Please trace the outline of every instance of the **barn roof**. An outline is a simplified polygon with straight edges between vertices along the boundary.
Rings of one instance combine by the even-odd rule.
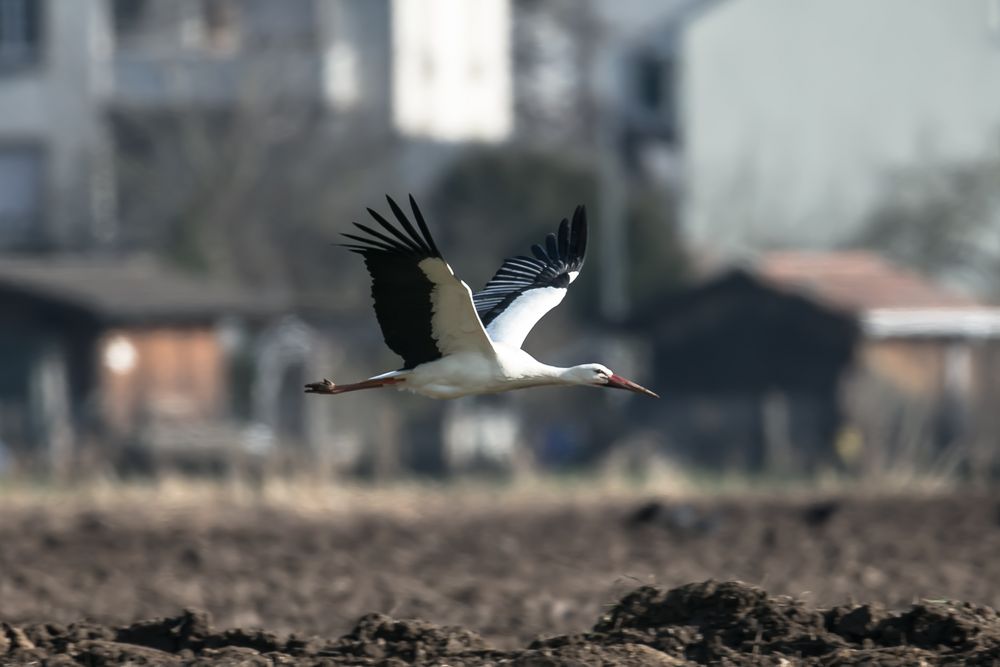
[[[862,251],[824,252],[814,251],[787,251],[764,254],[755,265],[756,272],[769,281],[810,295],[819,300],[855,311],[877,308],[975,308],[983,305],[970,297],[954,292],[911,271],[895,265],[876,254]]]
[[[786,251],[763,254],[753,266],[754,273],[773,285],[810,297],[817,301],[856,314],[869,334],[877,337],[912,336],[951,336],[1000,337],[1000,309],[949,289],[905,268],[895,265],[877,254],[861,251]]]
[[[118,322],[167,321],[210,321],[226,315],[249,316],[265,316],[281,312],[287,308],[288,300],[277,294],[262,294],[236,285],[213,281],[178,272],[147,258],[82,257],[0,257],[0,291],[43,302],[51,306],[61,306],[84,311],[99,318]]]

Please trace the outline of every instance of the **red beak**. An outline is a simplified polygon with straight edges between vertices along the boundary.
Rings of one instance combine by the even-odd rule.
[[[644,394],[651,397],[660,398],[657,394],[632,381],[613,373],[605,386],[612,388],[623,389],[637,393]]]

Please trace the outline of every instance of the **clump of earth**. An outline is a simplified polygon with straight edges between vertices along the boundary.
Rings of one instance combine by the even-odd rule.
[[[88,622],[61,624],[0,624],[0,663],[59,665],[147,664],[152,665],[230,664],[471,665],[676,665],[703,664],[742,665],[1000,665],[1000,613],[989,607],[950,601],[923,601],[895,613],[870,604],[817,608],[790,597],[769,595],[764,589],[738,581],[709,581],[674,588],[646,585],[633,589],[602,614],[588,632],[540,638],[521,648],[497,648],[471,629],[379,614],[362,615],[349,633],[333,638],[278,633],[257,629],[218,629],[207,613],[188,610],[179,615],[117,626]]]

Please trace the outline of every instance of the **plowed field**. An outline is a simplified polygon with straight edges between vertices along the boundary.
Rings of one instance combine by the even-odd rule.
[[[1000,664],[1000,620],[990,607],[1000,607],[1000,505],[994,496],[877,499],[607,500],[492,503],[453,501],[306,513],[253,504],[162,509],[133,503],[119,507],[46,509],[42,504],[20,504],[0,516],[0,662],[50,661],[54,664],[159,663],[498,664],[887,664]]]

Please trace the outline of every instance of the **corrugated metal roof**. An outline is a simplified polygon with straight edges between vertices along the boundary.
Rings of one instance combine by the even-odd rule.
[[[0,287],[46,301],[77,307],[104,318],[122,321],[197,319],[208,320],[227,315],[262,316],[287,310],[290,301],[279,293],[263,294],[235,285],[208,280],[180,273],[147,258],[69,257],[0,257]]]

